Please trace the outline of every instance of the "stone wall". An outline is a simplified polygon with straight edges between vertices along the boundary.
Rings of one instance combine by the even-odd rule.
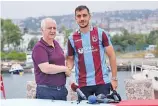
[[[130,79],[126,79],[125,82],[125,92],[128,100],[133,100],[148,99],[153,99],[157,98],[154,94],[154,90],[152,86],[153,86],[152,83],[152,81],[150,80],[138,80]],[[28,81],[27,84],[27,98],[35,98],[36,92],[36,85],[35,81]],[[68,93],[67,100],[77,100],[77,93],[72,91],[69,85],[72,83],[68,83],[67,90],[68,88]]]
[[[143,100],[148,99],[152,99],[156,98],[154,96],[154,91],[152,83],[152,80],[148,79],[149,80],[141,80],[128,79],[124,81],[126,82],[125,83],[126,95],[128,100],[140,100],[145,99]]]
[[[28,81],[27,84],[27,98],[31,98],[29,99],[34,98],[35,98],[36,94],[36,85],[35,81]],[[67,87],[68,91],[67,101],[68,100],[77,100],[77,93],[72,91],[71,89]]]

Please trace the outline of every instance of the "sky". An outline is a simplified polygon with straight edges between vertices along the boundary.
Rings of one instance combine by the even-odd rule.
[[[122,10],[141,9],[152,9],[150,10],[158,9],[158,1],[3,1],[5,0],[1,1],[1,18],[19,19],[23,19],[29,17],[49,16],[66,15],[70,14],[74,14],[74,12],[75,8],[79,5],[87,5],[90,10],[90,12],[102,12],[107,11]]]

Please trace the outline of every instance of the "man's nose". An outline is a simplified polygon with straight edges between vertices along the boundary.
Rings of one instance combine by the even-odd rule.
[[[53,29],[52,27],[51,32],[56,32],[56,29]]]
[[[85,17],[81,16],[81,20],[84,20],[84,18]]]

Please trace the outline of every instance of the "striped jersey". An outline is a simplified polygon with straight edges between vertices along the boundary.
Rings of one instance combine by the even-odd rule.
[[[106,62],[105,51],[106,51],[105,47],[112,45],[108,33],[103,30],[103,29],[95,27],[91,27],[91,29],[89,32],[85,33],[84,34],[79,31],[76,32],[68,37],[67,51],[67,55],[70,56],[74,56],[75,72],[75,77],[79,87],[89,86],[94,85],[105,84],[110,82],[109,75],[109,73],[107,69]]]

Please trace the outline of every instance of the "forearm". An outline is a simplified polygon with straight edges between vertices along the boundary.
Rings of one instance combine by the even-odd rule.
[[[66,65],[71,71],[73,69],[74,65],[74,61],[73,57],[67,57],[66,61]]]
[[[39,65],[40,68],[42,72],[46,73],[47,74],[55,74],[63,72],[66,72],[67,68],[66,66],[55,65],[53,64],[43,63]]]
[[[115,55],[111,56],[110,55],[109,60],[112,73],[112,77],[117,77],[117,68],[116,59]]]
[[[105,51],[106,49],[106,53],[109,59],[111,69],[112,73],[112,77],[117,77],[117,69],[116,58],[114,50],[112,46],[107,46],[109,47],[106,47]]]

